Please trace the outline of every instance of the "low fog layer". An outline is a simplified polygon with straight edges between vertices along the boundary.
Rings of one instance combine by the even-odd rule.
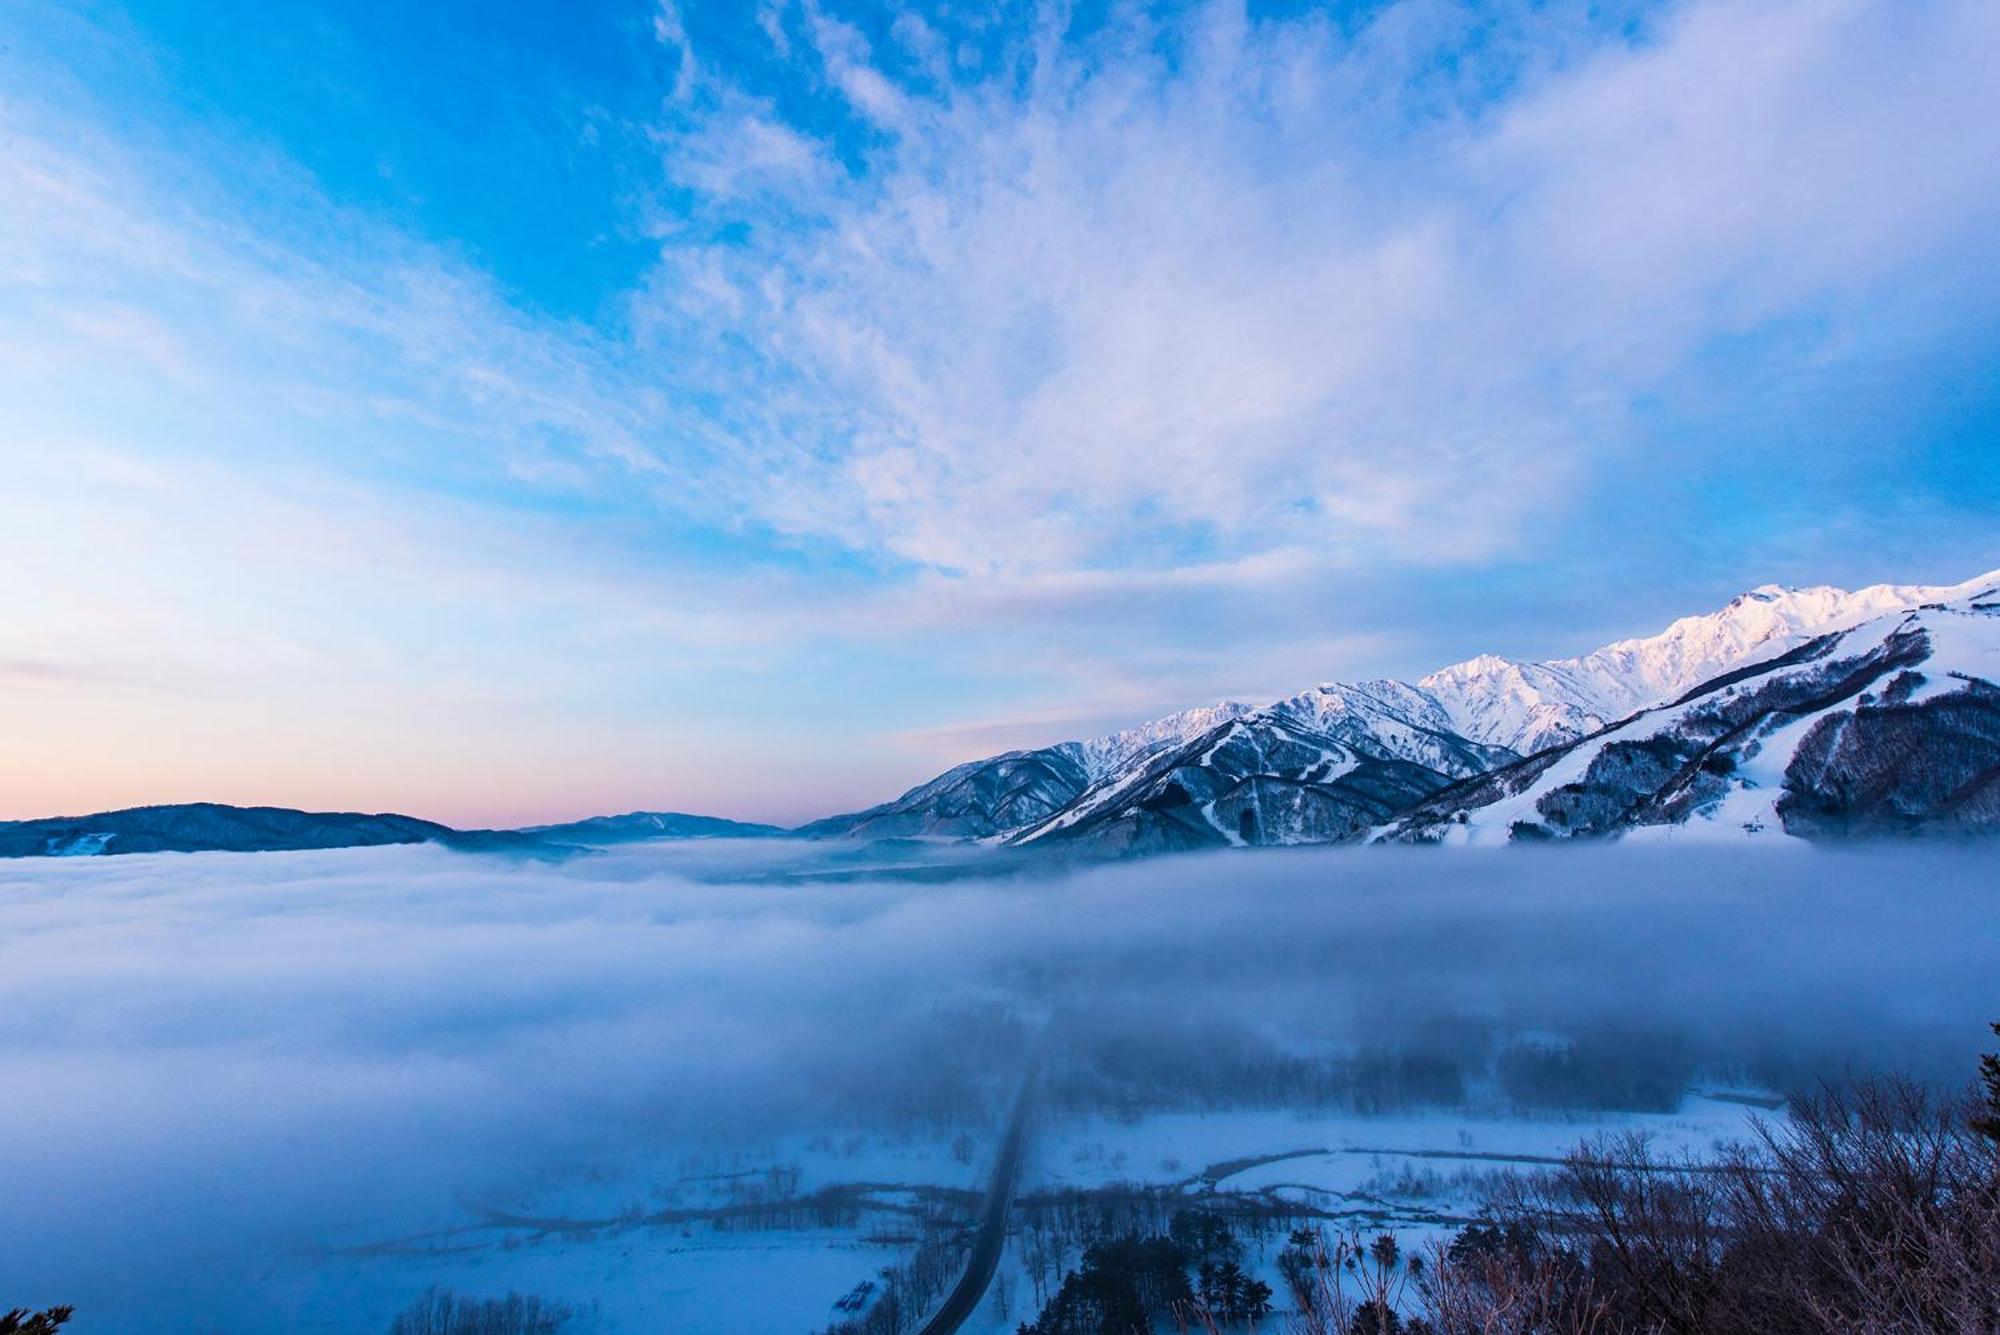
[[[1051,1024],[1051,1116],[1072,1108],[1341,1097],[1314,1065],[1338,1054],[1415,1054],[1448,1070],[1444,1100],[1481,1098],[1477,1073],[1528,1034],[1630,1054],[1672,1087],[1691,1076],[1783,1087],[1850,1070],[1891,1067],[1944,1083],[1965,1079],[2000,1001],[2000,900],[1990,852],[1608,849],[1473,853],[1355,850],[1230,855],[949,881],[763,882],[745,875],[807,857],[793,846],[644,845],[560,864],[506,862],[417,847],[306,854],[158,856],[0,865],[0,1304],[72,1302],[174,1329],[230,1301],[254,1328],[271,1259],[449,1222],[454,1202],[530,1167],[837,1126],[991,1125],[1035,1032]]]

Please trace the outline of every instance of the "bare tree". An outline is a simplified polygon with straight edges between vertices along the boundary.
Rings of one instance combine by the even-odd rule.
[[[1366,1242],[1358,1233],[1342,1234],[1330,1240],[1318,1228],[1295,1231],[1292,1243],[1279,1261],[1297,1310],[1289,1322],[1292,1335],[1394,1335],[1406,1328],[1402,1314],[1407,1293],[1423,1273],[1422,1257],[1405,1257],[1394,1235],[1385,1232]]]
[[[1623,1136],[1585,1144],[1557,1170],[1519,1180],[1488,1202],[1493,1222],[1465,1231],[1448,1247],[1434,1248],[1414,1295],[1422,1315],[1398,1328],[1448,1335],[1994,1335],[2000,1331],[2000,1143],[1983,1134],[1978,1100],[1936,1098],[1917,1085],[1886,1079],[1795,1101],[1787,1118],[1760,1124],[1755,1142],[1704,1161],[1659,1156],[1645,1137]],[[1300,1303],[1314,1308],[1305,1335],[1346,1335],[1357,1328],[1338,1288],[1320,1279]],[[1358,1271],[1376,1301],[1396,1301],[1380,1266]]]
[[[462,1297],[449,1290],[433,1287],[394,1320],[389,1335],[556,1335],[579,1314],[575,1305],[511,1293],[504,1298],[483,1299]]]

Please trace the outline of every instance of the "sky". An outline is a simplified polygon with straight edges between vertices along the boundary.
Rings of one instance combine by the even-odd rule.
[[[1765,3],[930,4],[625,2],[283,5],[16,1],[0,9],[0,718],[0,818],[195,799],[402,811],[463,824],[509,824],[644,807],[791,821],[870,804],[963,758],[1094,733],[1218,698],[1272,698],[1324,679],[1422,672],[1481,651],[1546,658],[1651,630],[1761,583],[1955,582],[2000,563],[2000,83],[2000,9],[1985,0],[1769,0]]]

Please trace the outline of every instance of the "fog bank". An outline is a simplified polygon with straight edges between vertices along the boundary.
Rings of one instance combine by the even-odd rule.
[[[435,1226],[454,1203],[528,1167],[835,1126],[990,1124],[1033,1033],[1054,1017],[1054,1109],[1345,1095],[1324,1062],[1361,1053],[1419,1053],[1453,1076],[1395,1097],[1471,1100],[1524,1034],[1589,1039],[1674,1083],[1691,1074],[1778,1087],[1882,1066],[1957,1083],[2000,1013],[2000,898],[1990,852],[1646,849],[1241,853],[949,882],[762,883],[737,877],[813,855],[794,846],[641,845],[560,864],[516,863],[417,847],[268,855],[169,855],[0,865],[0,1304],[65,1302],[112,1315],[150,1309],[149,1329],[197,1328],[195,1315],[239,1307],[244,1330],[269,1324],[257,1283],[272,1259]],[[1512,1096],[1535,1097],[1516,1064]]]

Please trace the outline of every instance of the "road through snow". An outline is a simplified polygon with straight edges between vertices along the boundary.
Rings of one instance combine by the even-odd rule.
[[[1018,1178],[1040,1065],[1042,1045],[1038,1044],[1028,1064],[995,1166],[974,1245],[959,1281],[917,1335],[953,1335],[974,1312],[992,1280],[1005,1245],[1007,1223]]]

